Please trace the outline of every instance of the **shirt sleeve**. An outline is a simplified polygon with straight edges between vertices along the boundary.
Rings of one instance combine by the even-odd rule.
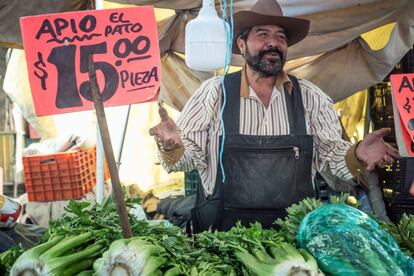
[[[214,111],[219,101],[217,101],[219,92],[218,78],[213,78],[204,82],[196,92],[190,97],[177,121],[176,125],[183,143],[184,150],[178,149],[174,151],[164,152],[159,152],[161,164],[167,172],[176,171],[182,171],[189,172],[195,169],[201,170],[207,168],[207,145],[209,142],[209,131],[214,119]]]
[[[314,137],[314,148],[316,152],[314,155],[316,167],[317,171],[323,171],[328,170],[334,175],[343,180],[349,180],[353,177],[347,165],[346,158],[347,152],[351,149],[352,143],[342,139],[342,130],[336,110],[331,99],[316,86],[306,80],[303,85],[309,90],[307,95],[308,99],[308,105],[310,109],[310,127],[311,133]]]

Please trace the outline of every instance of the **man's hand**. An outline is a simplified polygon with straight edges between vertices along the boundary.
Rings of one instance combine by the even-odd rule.
[[[161,118],[161,122],[157,125],[149,130],[149,134],[154,137],[155,140],[160,149],[164,151],[168,151],[176,149],[182,146],[182,142],[180,137],[176,129],[175,122],[169,117],[167,112],[164,107],[159,107],[159,114]]]
[[[401,158],[399,152],[384,141],[383,138],[391,132],[391,128],[383,128],[367,135],[358,145],[355,152],[357,158],[363,162],[367,166],[367,170],[371,171],[376,167],[374,166],[384,167],[385,165],[393,163],[395,159]]]

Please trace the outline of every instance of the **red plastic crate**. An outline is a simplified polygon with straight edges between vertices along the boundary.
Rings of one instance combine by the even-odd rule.
[[[40,202],[62,200],[77,199],[81,198],[95,186],[96,182],[96,146],[89,148],[45,155],[35,155],[23,157],[23,162],[25,181],[25,186],[29,201],[42,201]],[[104,179],[108,178],[107,172]],[[107,166],[104,167],[107,171]]]

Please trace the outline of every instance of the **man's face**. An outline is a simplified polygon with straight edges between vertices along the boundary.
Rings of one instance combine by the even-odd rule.
[[[283,28],[275,25],[262,25],[258,26],[254,26],[249,33],[246,40],[244,40],[239,37],[237,41],[240,50],[243,55],[245,60],[249,67],[263,76],[274,76],[278,74],[282,71],[285,61],[287,49],[287,39]]]

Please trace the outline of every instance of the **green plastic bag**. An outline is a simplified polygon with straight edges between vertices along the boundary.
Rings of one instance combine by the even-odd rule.
[[[300,224],[297,237],[298,246],[306,249],[316,258],[321,269],[327,274],[352,276],[353,275],[414,275],[414,260],[402,253],[393,237],[388,233],[372,218],[360,210],[344,204],[333,204],[324,206],[317,209],[307,215]]]

